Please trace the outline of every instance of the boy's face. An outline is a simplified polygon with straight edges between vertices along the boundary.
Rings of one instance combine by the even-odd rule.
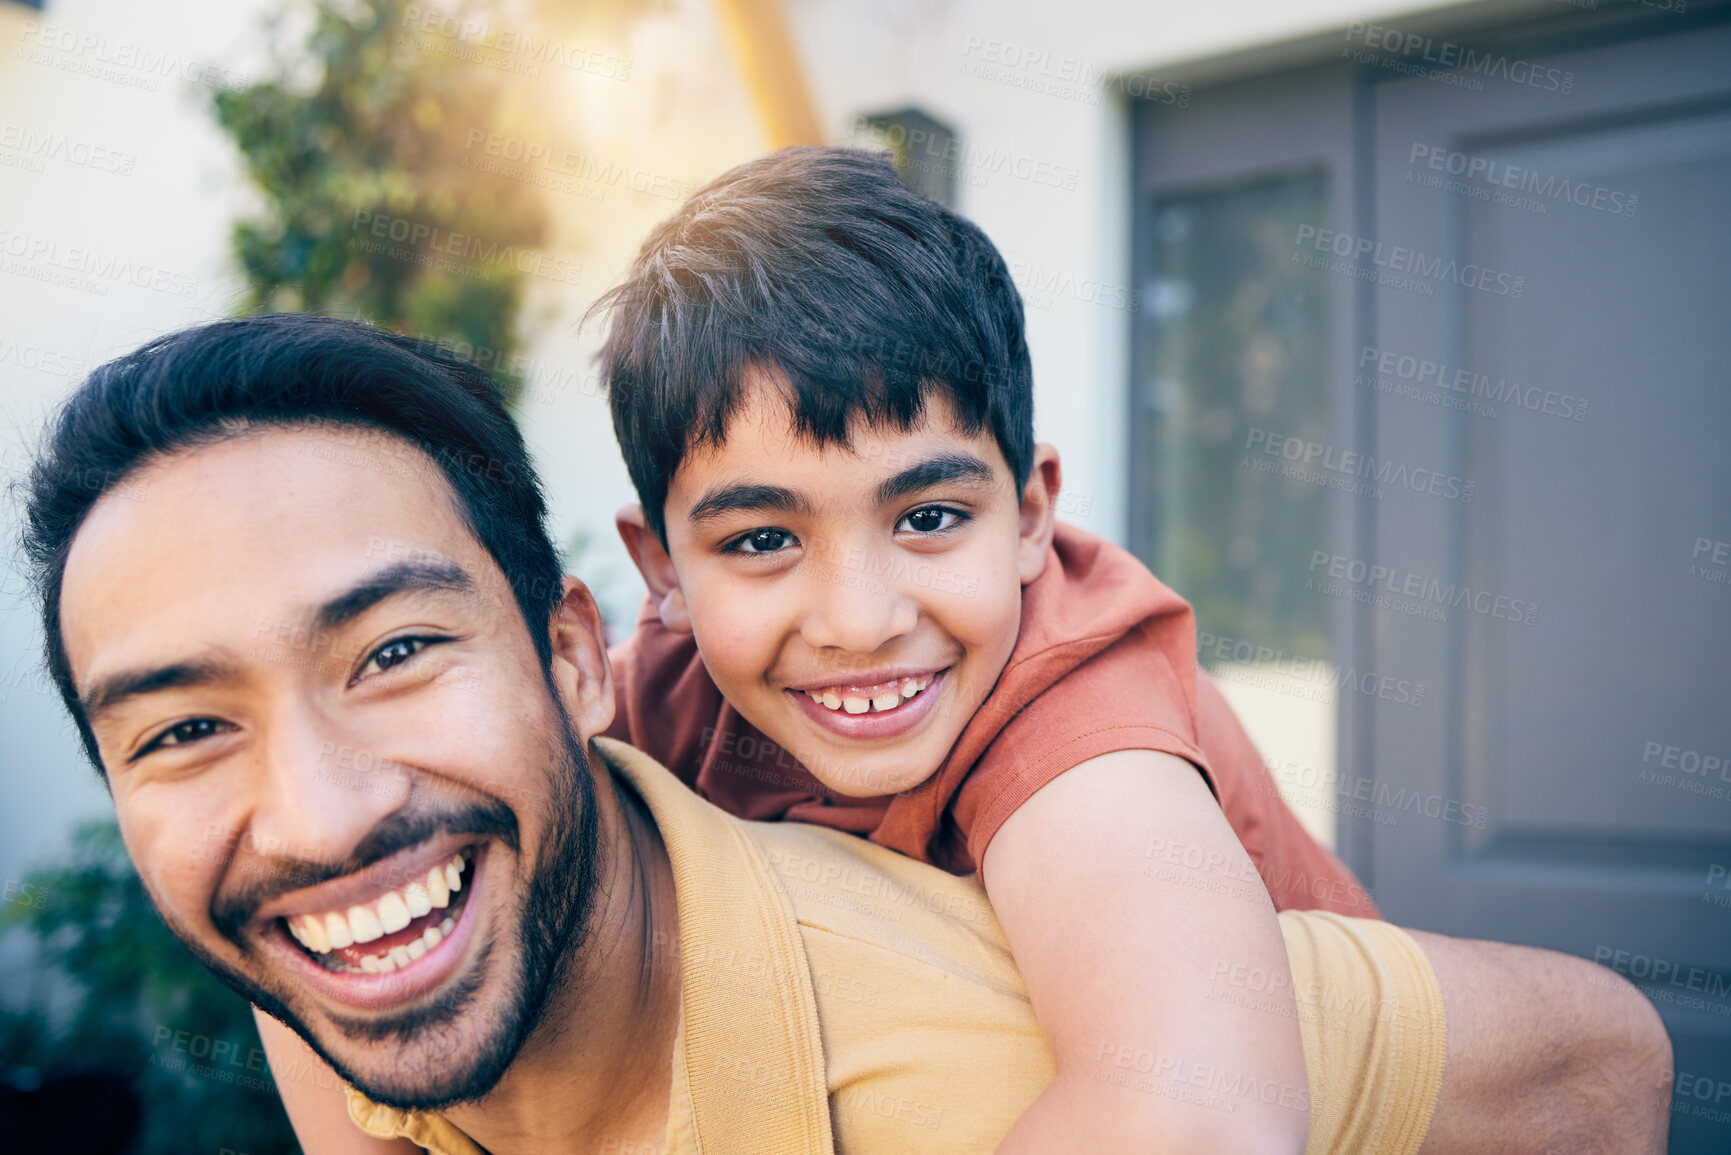
[[[881,795],[908,789],[932,775],[993,687],[1017,640],[1022,586],[1038,575],[1045,561],[1058,476],[1056,452],[1041,445],[1024,498],[992,434],[960,432],[947,397],[930,397],[922,422],[907,432],[855,427],[851,445],[819,447],[796,434],[779,392],[761,383],[729,424],[725,444],[688,453],[669,485],[665,514],[674,588],[662,600],[664,621],[692,630],[716,686],[745,717],[831,788],[850,796]]]

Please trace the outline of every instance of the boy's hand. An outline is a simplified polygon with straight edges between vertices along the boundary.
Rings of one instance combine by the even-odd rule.
[[[988,847],[981,873],[1056,1061],[1057,1077],[1003,1140],[998,1153],[1129,1151],[1290,1155],[1305,1148],[1309,1126],[1309,1093],[1288,962],[1272,904],[1258,874],[1196,768],[1173,755],[1126,750],[1092,759],[1053,779],[1007,820]]]

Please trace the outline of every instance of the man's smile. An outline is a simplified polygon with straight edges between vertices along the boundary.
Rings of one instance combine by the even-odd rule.
[[[452,851],[449,836],[394,855],[355,874],[291,895],[261,911],[255,923],[262,938],[282,957],[288,969],[328,999],[359,1009],[385,1010],[433,991],[457,972],[477,919],[469,900],[483,883],[492,842],[469,842]]]

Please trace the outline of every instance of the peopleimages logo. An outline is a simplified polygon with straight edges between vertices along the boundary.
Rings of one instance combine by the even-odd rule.
[[[1452,407],[1495,417],[1495,410],[1481,403],[1513,406],[1566,420],[1585,421],[1590,402],[1574,395],[1502,378],[1492,379],[1488,374],[1369,345],[1361,347],[1358,364],[1359,370],[1372,369],[1376,375],[1406,383],[1411,387],[1385,390]]]
[[[1429,170],[1548,200],[1559,201],[1615,215],[1634,216],[1638,205],[1638,196],[1583,181],[1574,181],[1554,174],[1543,175],[1535,169],[1415,141],[1409,153],[1409,165],[1424,164]]]
[[[467,276],[482,276],[511,270],[564,284],[578,284],[582,271],[581,264],[515,244],[492,241],[474,234],[456,232],[419,220],[357,210],[351,225],[350,246],[398,260]],[[402,248],[387,248],[385,241],[397,243]]]
[[[1299,225],[1293,245],[1301,250],[1307,244],[1317,252],[1329,254],[1359,266],[1368,257],[1372,270],[1361,270],[1360,275],[1378,270],[1396,274],[1405,274],[1439,283],[1449,283],[1518,300],[1524,293],[1525,278],[1472,263],[1460,263],[1451,258],[1428,256],[1422,251],[1308,225]],[[1302,260],[1303,253],[1294,253],[1294,261]]]
[[[1319,550],[1312,551],[1306,589],[1440,621],[1446,621],[1446,610],[1459,607],[1484,616],[1535,627],[1539,603],[1473,588],[1465,583],[1445,582],[1409,571]]]
[[[1405,464],[1350,450],[1344,450],[1322,443],[1251,427],[1247,433],[1245,448],[1248,452],[1258,450],[1266,457],[1279,459],[1298,467],[1298,480],[1311,480],[1305,473],[1313,471],[1331,482],[1334,477],[1373,481],[1371,495],[1380,498],[1379,487],[1405,488],[1413,492],[1471,503],[1476,483],[1457,476],[1426,468],[1408,468]]]
[[[1411,74],[1435,74],[1436,79],[1457,79],[1452,74],[1472,74],[1459,79],[1489,78],[1565,95],[1572,93],[1575,79],[1574,72],[1540,65],[1521,59],[1512,60],[1505,54],[1480,51],[1466,45],[1380,25],[1352,22],[1346,33],[1347,41],[1360,40],[1366,49],[1390,53],[1396,59],[1382,59],[1365,53],[1355,56],[1361,63],[1378,64]],[[1352,53],[1349,48],[1342,51],[1343,57]],[[1481,79],[1473,88],[1483,88]],[[1421,65],[1434,65],[1435,69],[1426,69]]]

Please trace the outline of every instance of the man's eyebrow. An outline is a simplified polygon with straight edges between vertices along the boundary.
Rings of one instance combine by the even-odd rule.
[[[395,563],[367,577],[346,591],[320,606],[313,615],[314,630],[328,632],[339,629],[387,598],[405,593],[432,590],[467,593],[475,589],[475,582],[462,567],[453,562],[439,559],[419,559]]]
[[[81,696],[80,702],[87,721],[92,722],[101,714],[114,708],[123,701],[137,696],[173,689],[206,685],[234,677],[237,672],[232,664],[218,659],[195,659],[163,666],[122,672],[97,681]]]
[[[470,592],[476,587],[467,572],[453,562],[433,559],[398,562],[374,573],[317,608],[312,616],[312,633],[335,631],[386,599],[399,594],[427,590]],[[213,658],[201,658],[118,673],[94,682],[79,700],[88,722],[131,698],[167,690],[202,686],[239,677],[234,663]]]
[[[987,462],[971,454],[960,452],[947,452],[918,463],[885,480],[877,489],[878,504],[885,505],[941,484],[961,483],[970,487],[991,488],[999,484]]]
[[[811,512],[809,504],[800,494],[783,487],[758,484],[736,484],[722,486],[709,492],[695,504],[688,515],[689,521],[700,524],[732,512],[764,512],[791,513],[805,515]]]

